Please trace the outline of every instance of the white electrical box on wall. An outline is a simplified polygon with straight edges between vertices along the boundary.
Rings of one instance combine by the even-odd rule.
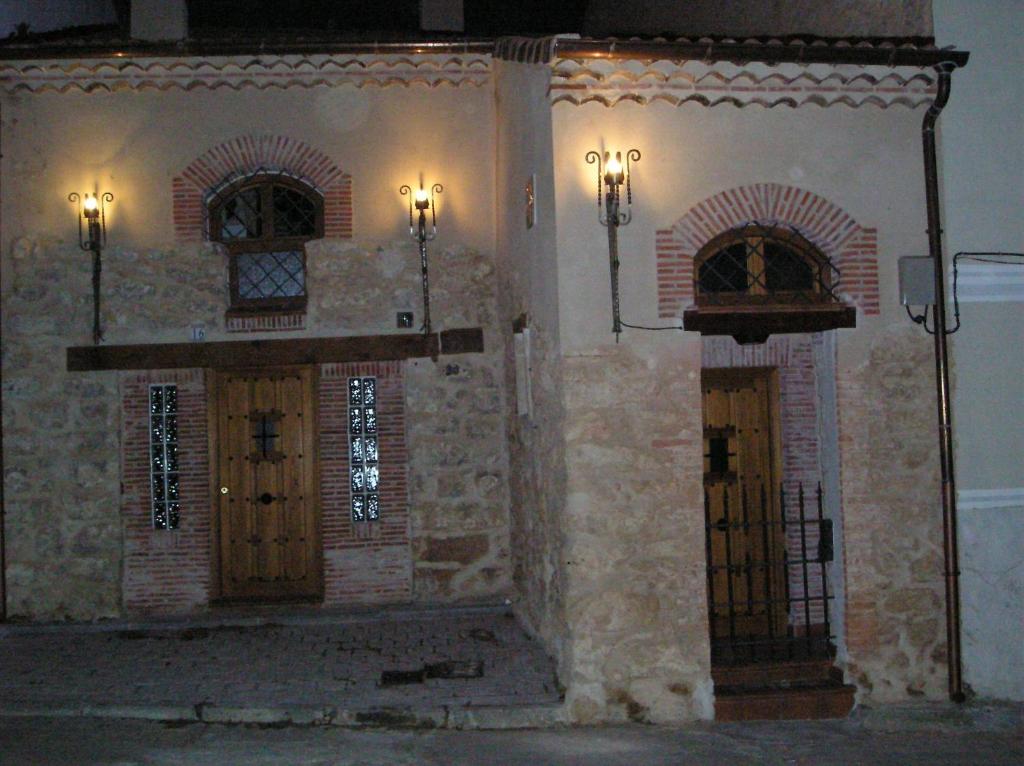
[[[900,303],[905,306],[914,306],[935,305],[934,275],[933,259],[929,256],[902,256],[898,258]]]

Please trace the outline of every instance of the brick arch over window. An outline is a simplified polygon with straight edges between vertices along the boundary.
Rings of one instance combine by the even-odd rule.
[[[683,309],[694,302],[694,256],[712,238],[726,231],[752,222],[771,223],[792,226],[823,252],[840,271],[839,294],[846,301],[861,308],[865,315],[878,315],[879,309],[877,250],[877,229],[861,226],[847,213],[830,201],[807,190],[778,184],[766,183],[733,188],[719,193],[695,205],[670,228],[658,230],[656,239],[658,300],[659,317],[682,317]]]
[[[351,176],[345,173],[324,153],[300,141],[285,136],[239,136],[210,149],[190,163],[172,182],[173,216],[176,239],[180,241],[199,241],[207,236],[205,224],[205,197],[209,191],[222,185],[226,180],[263,169],[283,170],[307,182],[324,195],[324,237],[351,238],[353,234],[352,183]]]

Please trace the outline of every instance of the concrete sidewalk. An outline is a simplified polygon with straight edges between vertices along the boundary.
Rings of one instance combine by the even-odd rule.
[[[560,698],[553,663],[519,626],[508,608],[469,607],[432,610],[392,610],[358,615],[302,614],[233,617],[223,614],[185,621],[150,623],[117,623],[81,626],[3,626],[0,630],[0,716],[88,716],[186,722],[333,724],[357,726],[492,727],[553,724],[561,719]],[[385,672],[399,671],[396,684],[381,683]]]

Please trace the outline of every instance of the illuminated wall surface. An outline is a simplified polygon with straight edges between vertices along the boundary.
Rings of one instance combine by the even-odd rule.
[[[353,369],[329,364],[320,369],[321,449],[343,449],[331,441],[347,376],[381,376],[395,405],[392,474],[406,483],[403,536],[348,546],[344,484],[325,474],[321,486],[328,603],[441,603],[512,600],[518,616],[556,658],[573,721],[705,719],[713,715],[702,477],[701,368],[772,365],[787,372],[781,405],[796,430],[788,458],[808,481],[822,481],[836,532],[836,560],[830,567],[838,664],[865,702],[944,697],[946,685],[939,491],[931,340],[897,304],[896,258],[927,251],[920,123],[935,88],[931,70],[784,65],[547,60],[509,55],[314,57],[276,60],[202,59],[1,66],[5,487],[10,615],[39,620],[201,610],[209,605],[212,564],[192,554],[211,540],[208,459],[202,449],[211,374],[200,370],[67,373],[63,350],[91,343],[91,263],[79,246],[68,191],[111,191],[101,299],[105,344],[187,342],[201,325],[208,341],[397,334],[396,312],[422,313],[419,260],[400,186],[439,183],[437,239],[429,244],[434,329],[482,327],[485,352]],[[857,328],[778,337],[756,350],[678,330],[611,333],[607,230],[598,223],[596,168],[583,160],[588,151],[640,151],[631,168],[632,220],[618,232],[622,315],[631,325],[678,326],[678,317],[658,315],[667,282],[658,257],[669,239],[740,222],[746,213],[795,227],[827,252],[864,255],[847,277]],[[207,164],[226,179],[258,169],[285,170],[347,190],[327,199],[328,235],[306,244],[308,307],[295,327],[228,323],[227,255],[208,239],[202,204]],[[976,425],[1011,405],[1022,370],[1013,338],[1020,302],[965,305],[965,328],[954,340],[961,490],[1013,490],[1020,429]],[[983,607],[980,585],[990,571],[1010,571],[1020,545],[997,552],[995,541],[1019,535],[1020,502],[1002,508],[965,504],[963,538],[968,681],[987,696],[1012,696],[1021,683],[999,678],[1007,643],[979,626],[1016,624],[1012,574],[998,583],[1000,598]],[[131,397],[155,383],[177,386],[194,428],[180,436],[197,453],[180,533],[146,528],[146,482],[120,493],[142,422]],[[950,250],[1020,247],[1019,224],[985,202],[1000,195],[1001,168],[986,168],[985,184],[966,177],[976,168],[953,149],[971,112],[970,68],[958,74],[943,130]],[[518,415],[514,328],[529,330],[531,415]],[[966,27],[943,26],[940,5],[935,16],[941,40],[969,48]],[[153,585],[175,555],[181,582]],[[972,205],[993,218],[980,237]],[[536,215],[527,226],[527,186]],[[1009,10],[992,2],[990,18]]]

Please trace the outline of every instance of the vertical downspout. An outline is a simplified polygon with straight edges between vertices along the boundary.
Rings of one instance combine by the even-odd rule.
[[[7,618],[6,550],[5,527],[4,480],[3,440],[3,403],[2,390],[3,378],[2,363],[0,363],[0,622],[6,622]],[[2,334],[3,288],[2,277],[0,277],[0,358],[2,358],[3,338]],[[0,272],[2,272],[2,253],[0,253]],[[2,145],[0,145],[0,160],[2,160]],[[2,114],[0,114],[0,126],[2,126]],[[2,190],[0,190],[0,201],[2,201]]]
[[[962,681],[960,620],[959,567],[956,498],[952,433],[952,424],[946,327],[945,288],[945,269],[943,260],[935,131],[937,119],[949,99],[953,64],[945,62],[935,67],[938,74],[938,91],[923,120],[922,131],[924,155],[929,252],[933,261],[935,313],[934,349],[938,408],[943,525],[943,539],[949,686],[949,699],[959,703],[965,700]]]

